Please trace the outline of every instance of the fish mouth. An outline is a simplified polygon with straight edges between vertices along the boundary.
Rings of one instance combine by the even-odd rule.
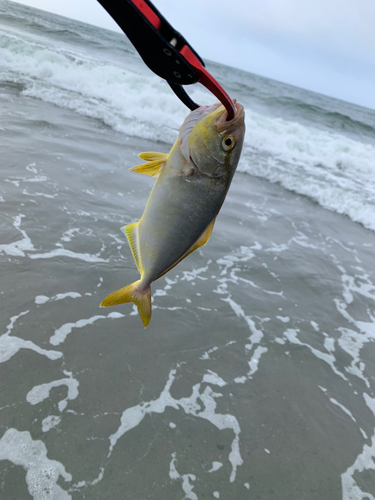
[[[225,108],[219,115],[216,120],[216,127],[218,132],[221,132],[225,130],[229,131],[234,128],[239,124],[244,121],[244,107],[234,99],[233,100],[236,109],[236,113],[232,120],[227,121],[228,112]]]

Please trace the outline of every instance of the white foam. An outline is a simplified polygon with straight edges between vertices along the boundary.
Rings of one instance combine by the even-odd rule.
[[[22,83],[26,86],[24,94],[73,110],[81,114],[102,120],[119,132],[170,143],[175,141],[176,133],[186,116],[186,109],[173,95],[165,82],[155,76],[142,76],[92,58],[88,59],[81,55],[64,52],[62,47],[55,48],[51,43],[48,47],[30,42],[26,37],[20,38],[2,33],[0,37],[0,56],[7,78]],[[193,100],[217,102],[215,98],[196,88],[193,92]],[[165,122],[169,126],[162,126]]]
[[[13,243],[3,244],[0,245],[0,251],[12,256],[17,256],[24,257],[26,256],[25,252],[34,252],[36,251],[30,239],[26,233],[21,227],[22,218],[26,215],[20,214],[15,216],[13,222],[13,226],[22,234],[23,238]],[[85,253],[78,253],[62,248],[58,248],[49,252],[41,253],[28,253],[28,257],[32,259],[42,259],[53,258],[57,256],[62,256],[94,263],[101,262],[107,262],[110,260],[99,257],[99,254],[93,255]]]
[[[375,316],[370,307],[367,309],[368,321],[359,321],[350,314],[350,305],[357,297],[361,300],[366,299],[366,302],[372,301],[375,308],[375,286],[367,272],[359,266],[351,266],[351,271],[347,271],[334,255],[331,256],[341,274],[341,278],[343,290],[342,294],[344,300],[338,299],[334,300],[338,311],[348,322],[351,328],[340,327],[337,329],[341,334],[338,343],[341,348],[351,356],[352,360],[350,365],[345,368],[347,372],[356,376],[364,381],[369,388],[371,384],[365,374],[365,364],[361,361],[360,354],[362,349],[366,344],[375,340]],[[346,251],[351,251],[358,262],[358,259],[355,251],[345,247]]]
[[[192,269],[192,271],[183,271],[183,276],[181,277],[181,281],[193,281],[197,279],[197,278],[205,281],[208,279],[200,275],[207,271],[208,267],[211,262],[211,260],[207,261],[207,265],[198,269]]]
[[[275,342],[277,342],[279,344],[283,345],[285,344],[285,340],[281,338],[277,337],[276,339],[275,337]]]
[[[38,174],[38,170],[34,167],[36,167],[36,164],[37,163],[33,162],[25,167],[26,169],[27,170],[35,174]]]
[[[15,216],[13,222],[13,226],[22,234],[23,238],[15,242],[6,244],[0,244],[0,253],[3,252],[6,254],[13,256],[19,256],[24,257],[26,251],[35,251],[34,247],[30,239],[24,230],[21,229],[21,224],[22,218],[26,216],[22,214]]]
[[[219,376],[214,372],[210,370],[207,370],[208,373],[203,376],[202,382],[208,383],[219,386],[220,388],[228,384]]]
[[[351,410],[349,410],[335,399],[333,398],[329,398],[332,404],[333,404],[337,406],[345,413],[355,422],[356,422],[356,420],[350,411]]]
[[[39,305],[47,302],[51,299],[49,297],[41,295],[39,295],[35,297],[35,303]]]
[[[237,316],[243,318],[246,322],[249,328],[252,333],[249,338],[250,342],[246,347],[249,350],[251,350],[254,344],[259,343],[263,337],[262,331],[257,328],[254,321],[251,316],[245,315],[243,308],[232,299],[229,294],[226,298],[222,298],[223,301],[228,303]],[[222,290],[221,293],[225,293]]]
[[[22,192],[23,195],[33,197],[43,197],[47,198],[52,199],[58,196],[57,192],[53,195],[48,194],[39,192],[29,193],[27,189],[25,187]]]
[[[308,344],[303,342],[298,339],[297,335],[299,331],[298,329],[293,329],[289,328],[284,333],[285,337],[292,343],[298,345],[304,346],[308,348],[317,358],[324,361],[332,368],[333,372],[342,378],[347,381],[348,379],[335,367],[336,358],[331,352],[327,353],[322,352],[312,347]]]
[[[291,242],[288,242],[288,244],[283,243],[283,244],[276,245],[275,243],[271,241],[271,245],[269,248],[265,248],[264,251],[269,252],[276,253],[280,253],[285,251],[289,249],[289,243]]]
[[[375,432],[369,445],[365,444],[363,448],[362,453],[358,455],[353,465],[348,468],[341,476],[343,495],[343,500],[375,500],[375,497],[369,493],[363,491],[357,484],[356,479],[359,473],[368,470],[375,470]],[[375,418],[375,398],[371,398],[368,394],[364,393],[363,395],[367,405],[373,413]],[[361,429],[360,429],[365,439],[367,438],[366,433]]]
[[[358,266],[354,269],[359,273],[353,274],[349,274],[343,266],[335,259],[333,260],[342,274],[341,278],[342,282],[343,290],[343,296],[347,304],[351,304],[353,301],[353,297],[356,293],[360,295],[375,302],[375,286],[371,279],[369,274],[362,268]]]
[[[65,293],[60,293],[50,298],[50,300],[60,300],[64,299],[68,297],[73,298],[78,298],[83,296],[80,293],[76,292],[67,292]]]
[[[203,360],[207,360],[210,359],[210,354],[218,350],[218,348],[219,347],[215,346],[204,353],[199,359]]]
[[[241,305],[234,300],[228,289],[228,284],[238,284],[244,282],[255,288],[260,289],[260,287],[251,281],[246,279],[241,276],[241,268],[235,265],[237,263],[245,263],[255,257],[254,250],[258,250],[262,247],[257,243],[250,247],[241,246],[239,250],[236,251],[236,255],[231,254],[217,260],[217,264],[224,267],[219,275],[224,277],[218,279],[219,285],[213,292],[228,296],[222,299],[223,301],[228,303],[237,316],[244,319],[251,332],[251,336],[249,338],[250,344],[246,345],[247,350],[251,350],[254,345],[259,343],[263,337],[263,332],[258,328],[257,328],[252,316],[246,315]],[[278,292],[262,289],[264,293],[274,294],[282,296],[284,292]]]
[[[73,400],[77,398],[78,394],[79,381],[72,377],[72,373],[68,372],[63,372],[70,377],[61,379],[35,386],[27,393],[26,400],[32,405],[38,404],[49,397],[51,389],[55,387],[59,387],[63,385],[67,386],[68,390],[67,396],[57,404],[60,411],[63,411],[66,407],[69,400]]]
[[[374,415],[375,418],[375,398],[371,398],[368,394],[364,393],[363,395],[366,403],[367,405],[370,409]]]
[[[73,298],[78,298],[83,296],[80,293],[76,292],[68,292],[64,293],[61,293],[56,295],[52,297],[48,297],[43,295],[40,295],[36,296],[34,300],[36,304],[40,305],[50,301],[55,301],[64,299],[68,297]]]
[[[62,357],[63,353],[58,351],[42,349],[31,341],[10,335],[14,325],[17,319],[28,313],[30,311],[26,310],[11,318],[10,323],[7,328],[7,332],[0,337],[0,363],[6,362],[14,356],[21,349],[29,349],[34,351],[39,354],[43,355],[52,360],[55,360]]]
[[[346,137],[285,120],[266,117],[247,109],[246,114],[246,135],[244,152],[238,170],[265,178],[273,182],[277,182],[288,189],[308,196],[324,207],[342,214],[346,214],[353,220],[375,231],[375,149],[372,145],[350,139]]]
[[[326,337],[324,340],[324,346],[327,351],[333,352],[335,349],[335,339],[331,337]]]
[[[220,469],[223,465],[223,463],[218,461],[214,461],[213,463],[212,461],[212,468],[207,472],[211,473],[216,471]]]
[[[42,424],[42,432],[47,432],[58,425],[61,421],[61,417],[60,416],[56,416],[52,415],[43,419]]]
[[[290,318],[288,317],[277,316],[275,317],[284,323],[288,323],[290,320]]]
[[[104,259],[98,256],[98,254],[94,255],[86,253],[77,253],[63,248],[59,248],[48,252],[42,253],[28,254],[29,258],[34,259],[47,259],[56,257],[61,256],[93,263],[104,262],[108,262],[108,259]]]
[[[357,474],[367,470],[375,470],[375,433],[369,445],[364,444],[362,453],[358,455],[353,465],[348,468],[341,476],[343,495],[343,500],[375,500],[375,497],[370,493],[362,491],[362,490],[358,485],[355,478]]]
[[[262,346],[258,346],[255,350],[251,359],[249,362],[249,365],[250,369],[248,374],[248,378],[252,378],[253,374],[258,370],[258,367],[259,361],[262,355],[268,351],[268,348]]]
[[[92,324],[98,320],[111,318],[114,319],[126,317],[122,314],[117,312],[110,312],[107,316],[101,315],[96,315],[90,318],[86,319],[81,319],[74,323],[67,323],[58,328],[50,338],[50,343],[53,345],[58,345],[64,342],[66,338],[71,332],[73,328],[82,328],[88,325]]]
[[[176,458],[176,454],[175,451],[172,455],[172,459],[170,465],[169,475],[172,480],[182,480],[182,488],[185,494],[185,499],[192,500],[198,500],[197,495],[193,491],[194,486],[189,481],[196,481],[196,476],[192,474],[186,474],[180,475],[177,471],[175,466]]]
[[[30,495],[36,500],[71,500],[72,497],[57,484],[60,475],[64,480],[70,482],[72,477],[65,469],[61,463],[55,460],[51,460],[47,458],[47,450],[45,444],[41,441],[32,439],[30,433],[26,431],[22,432],[10,427],[4,434],[0,440],[0,460],[8,460],[13,464],[22,466],[26,471],[26,481]]]
[[[95,479],[90,483],[88,484],[94,485],[101,481],[103,479],[104,475],[104,469],[105,471],[104,467],[101,467],[100,473],[99,474],[97,478]]]
[[[214,393],[209,385],[200,393],[201,386],[203,381],[193,386],[191,396],[179,399],[175,399],[170,393],[171,386],[176,377],[176,369],[172,369],[169,374],[165,387],[157,399],[147,402],[143,402],[127,409],[123,412],[120,425],[116,432],[109,437],[110,443],[108,458],[112,453],[114,448],[118,440],[126,433],[140,424],[147,414],[156,413],[163,413],[167,407],[171,407],[177,410],[181,408],[188,414],[200,418],[207,420],[220,430],[231,429],[234,434],[228,459],[231,463],[232,467],[230,478],[231,483],[235,480],[237,468],[243,463],[240,452],[239,443],[239,435],[241,430],[237,420],[233,415],[227,414],[217,414],[215,398],[223,396],[221,393]],[[203,411],[198,401],[198,397],[204,405]]]
[[[243,384],[249,379],[245,376],[240,376],[242,377],[238,377],[234,378],[234,382],[236,383],[239,383]]]
[[[365,431],[361,428],[359,428],[360,431],[364,439],[367,440],[368,438],[368,437]]]
[[[73,228],[64,232],[61,238],[62,241],[69,242],[72,240],[74,233],[80,233],[80,229],[78,228]]]
[[[346,309],[346,305],[341,301],[335,300],[338,311],[350,322],[354,324],[359,330],[359,332],[353,329],[340,327],[337,329],[341,334],[338,343],[342,349],[348,353],[353,358],[350,366],[345,368],[347,372],[352,374],[360,378],[366,383],[367,387],[370,387],[370,383],[364,374],[365,365],[361,362],[360,353],[361,350],[365,344],[374,340],[375,336],[375,321],[374,317],[371,322],[360,322],[353,319]]]

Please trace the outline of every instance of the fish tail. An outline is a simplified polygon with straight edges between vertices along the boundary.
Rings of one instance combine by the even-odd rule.
[[[151,305],[151,289],[149,285],[146,289],[140,289],[141,280],[139,280],[114,292],[109,295],[101,302],[100,307],[109,307],[129,302],[134,302],[137,306],[139,315],[145,328],[147,327],[150,321],[152,308]]]

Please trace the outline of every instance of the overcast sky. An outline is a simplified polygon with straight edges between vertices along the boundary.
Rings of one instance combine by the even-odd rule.
[[[375,0],[177,0],[154,0],[154,4],[164,16],[189,42],[202,57],[233,66],[255,73],[375,109]],[[120,30],[96,0],[65,0],[59,3],[48,0],[16,0],[22,3],[110,29]]]

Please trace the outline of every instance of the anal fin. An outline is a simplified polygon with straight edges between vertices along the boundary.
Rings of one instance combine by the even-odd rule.
[[[139,244],[139,222],[137,222],[132,224],[128,225],[123,228],[131,249],[133,257],[136,263],[138,270],[142,276],[143,271],[142,262]]]
[[[216,217],[215,217],[207,227],[195,243],[189,249],[185,254],[172,265],[155,278],[154,281],[162,276],[168,272],[191,253],[208,242],[211,235],[215,223]]]
[[[187,252],[183,257],[184,258],[194,251],[200,247],[205,245],[208,242],[212,232],[216,218],[217,217],[215,217],[202,234],[196,242]]]

